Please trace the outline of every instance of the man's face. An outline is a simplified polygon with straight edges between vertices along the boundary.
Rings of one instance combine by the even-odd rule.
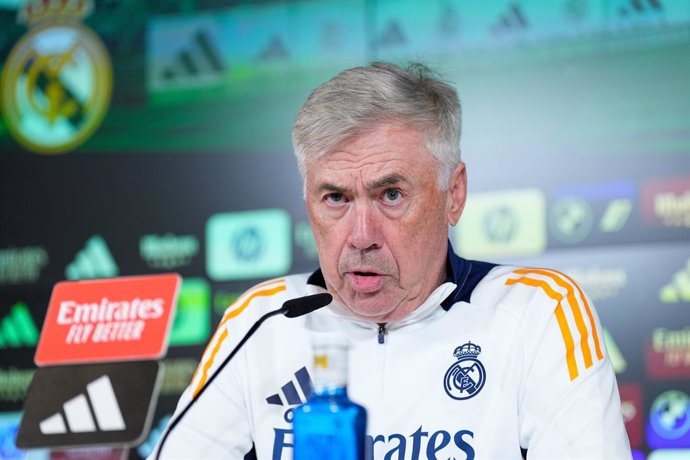
[[[437,183],[437,167],[431,154],[427,152],[423,131],[410,127],[386,124],[353,139],[334,151],[308,164],[305,180],[307,209],[315,236],[321,266],[328,289],[338,301],[357,316],[377,322],[385,322],[402,319],[423,302],[445,277],[448,223],[455,224],[462,211],[465,198],[464,164],[457,167],[447,191],[439,191]]]

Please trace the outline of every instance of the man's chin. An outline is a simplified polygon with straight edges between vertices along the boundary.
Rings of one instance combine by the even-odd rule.
[[[368,320],[374,322],[386,322],[396,309],[390,300],[381,295],[374,294],[365,299],[359,298],[345,304],[345,307],[356,316],[361,319]]]

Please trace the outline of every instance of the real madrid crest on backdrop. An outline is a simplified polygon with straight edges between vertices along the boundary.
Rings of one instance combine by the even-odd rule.
[[[108,108],[112,87],[112,70],[107,50],[97,35],[80,22],[93,11],[93,2],[88,0],[30,0],[19,10],[18,21],[27,24],[29,30],[15,45],[6,62],[2,77],[0,103],[10,131],[17,141],[31,151],[50,154],[67,152],[77,147],[90,137],[100,124]]]
[[[483,365],[477,358],[481,351],[481,346],[469,342],[454,349],[453,356],[459,360],[447,369],[444,379],[444,388],[447,394],[452,398],[458,400],[463,400],[471,398],[478,394],[484,386],[486,379],[486,372]]]

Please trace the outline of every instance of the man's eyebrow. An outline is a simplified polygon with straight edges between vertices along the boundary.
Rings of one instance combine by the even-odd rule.
[[[318,186],[318,191],[319,193],[323,192],[342,193],[340,194],[345,193],[346,189],[342,187],[337,186],[333,184],[329,183],[325,182],[327,183],[323,183]]]
[[[403,175],[393,173],[372,181],[366,184],[367,189],[372,190],[396,185],[402,182],[407,182],[407,179]],[[325,192],[338,193],[346,193],[348,189],[328,182],[320,183],[317,189],[319,193]]]
[[[391,174],[375,180],[367,184],[367,189],[377,189],[389,186],[396,185],[402,182],[407,182],[407,179],[403,176],[399,174]]]

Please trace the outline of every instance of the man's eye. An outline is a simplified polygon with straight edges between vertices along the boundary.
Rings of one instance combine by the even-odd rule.
[[[330,193],[324,197],[324,200],[330,203],[331,203],[335,204],[343,202],[344,200],[343,194],[339,193]]]
[[[385,191],[383,196],[385,201],[390,202],[395,202],[401,199],[402,198],[402,194],[400,190],[396,189],[390,189]]]

